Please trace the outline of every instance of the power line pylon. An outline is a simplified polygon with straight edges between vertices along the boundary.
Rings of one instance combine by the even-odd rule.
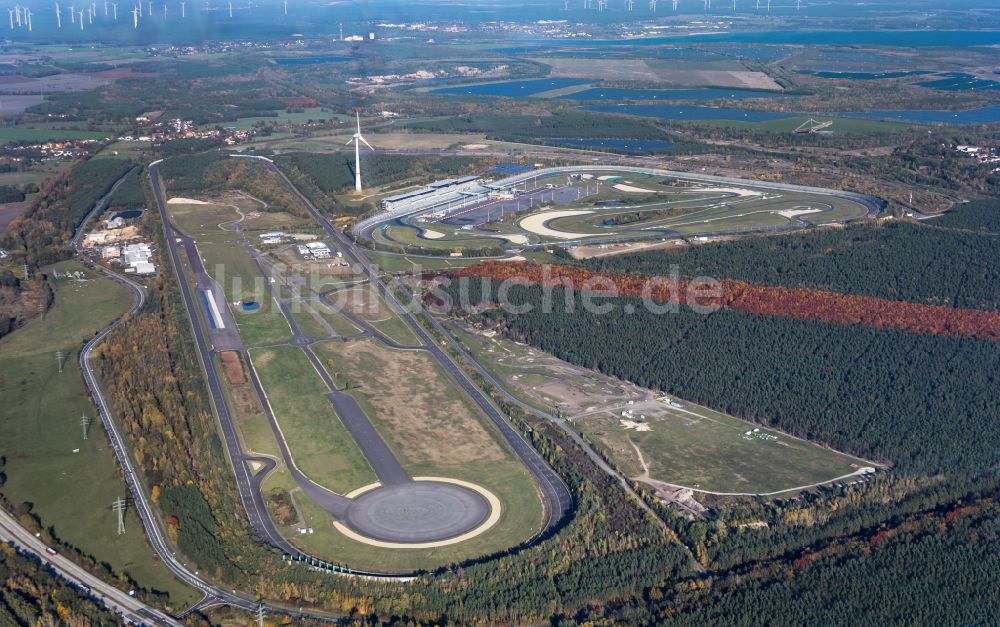
[[[124,521],[124,514],[126,507],[126,501],[120,497],[113,502],[112,508],[117,512],[118,531],[117,532],[119,536],[125,533]]]
[[[87,441],[88,437],[88,429],[90,422],[89,418],[85,415],[82,415],[80,421],[82,429],[83,435],[83,440]]]

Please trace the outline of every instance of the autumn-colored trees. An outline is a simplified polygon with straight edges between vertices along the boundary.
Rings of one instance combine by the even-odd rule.
[[[860,324],[877,328],[894,328],[916,333],[974,338],[1000,341],[1000,312],[955,308],[824,291],[815,289],[752,285],[741,281],[724,280],[715,284],[720,288],[712,295],[703,295],[692,301],[689,297],[697,283],[682,277],[648,277],[636,275],[597,272],[574,266],[544,265],[527,262],[485,262],[456,271],[453,276],[487,278],[498,281],[510,280],[549,287],[562,287],[641,298],[645,297],[661,303],[672,302],[723,307],[742,312],[775,315],[840,324]]]

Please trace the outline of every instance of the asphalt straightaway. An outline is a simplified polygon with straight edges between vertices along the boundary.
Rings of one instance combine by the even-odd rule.
[[[390,287],[384,284],[362,251],[327,220],[270,159],[254,156],[240,156],[264,163],[268,169],[277,175],[284,185],[323,228],[329,237],[334,240],[346,257],[367,276],[370,283],[378,288],[379,292],[389,305],[417,335],[428,351],[458,384],[490,418],[518,457],[535,477],[545,498],[547,516],[543,531],[549,531],[559,526],[572,509],[573,499],[569,488],[532,445],[512,426],[510,422],[472,381],[461,367],[444,351],[415,318],[412,312],[401,305]],[[413,302],[412,307],[419,312],[421,308],[418,302]]]

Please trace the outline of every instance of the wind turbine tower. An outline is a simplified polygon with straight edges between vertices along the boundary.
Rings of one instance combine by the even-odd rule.
[[[117,21],[117,3],[112,3],[113,15],[114,21]]]
[[[57,28],[61,28],[61,10],[59,5],[57,1],[55,4],[55,10],[57,22]]]
[[[139,9],[135,7],[133,7],[132,13],[133,15],[134,29],[137,29],[138,23],[139,13]]]
[[[656,12],[657,2],[657,0],[650,0],[649,3],[649,7],[651,12],[654,13]]]
[[[288,14],[288,4],[287,0],[284,0],[283,5],[284,15],[287,16]]]
[[[232,4],[231,0],[228,4],[228,10],[229,18],[232,18],[233,16],[232,8]]]
[[[79,20],[78,20],[81,32],[83,29],[84,31],[84,17],[83,10],[78,10],[79,16]]]
[[[181,5],[181,15],[182,19],[186,17],[186,12],[185,8],[186,2],[182,0]]]
[[[8,9],[9,15],[10,25],[10,29],[13,30],[14,28],[14,9]]]
[[[107,17],[109,13],[108,8],[109,3],[108,0],[104,0],[104,16]]]
[[[360,145],[362,142],[374,152],[374,149],[363,137],[361,133],[359,112],[356,112],[357,126],[357,131],[347,143],[347,145],[354,144],[355,150],[355,192],[361,192],[362,190],[360,160]]]
[[[29,32],[33,31],[32,30],[32,26],[31,15],[30,9],[25,8],[26,17],[26,21]]]
[[[15,15],[18,28],[22,26],[21,12],[21,8],[20,5],[16,5],[15,8]]]
[[[165,21],[167,18],[167,6],[164,2],[163,8],[163,12],[164,18]]]

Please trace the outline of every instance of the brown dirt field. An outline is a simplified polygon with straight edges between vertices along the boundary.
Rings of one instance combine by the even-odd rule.
[[[369,321],[380,321],[390,317],[390,313],[377,295],[372,293],[373,288],[369,286],[363,286],[347,290],[334,292],[329,295],[329,300],[336,305],[335,310],[340,311],[346,310]]]
[[[230,351],[220,353],[220,356],[225,374],[228,381],[231,385],[239,385],[245,383],[245,376],[241,362],[237,353]]]
[[[258,398],[254,390],[249,386],[246,385],[233,388],[231,394],[235,412],[239,416],[244,417],[254,415],[262,411]]]
[[[369,406],[375,413],[373,420],[389,425],[388,433],[382,433],[402,458],[413,464],[455,465],[502,460],[506,456],[493,436],[483,425],[477,410],[432,362],[430,357],[422,353],[392,350],[368,340],[345,343],[324,343],[315,345],[332,371],[366,374],[358,387],[350,391],[367,411]]]

